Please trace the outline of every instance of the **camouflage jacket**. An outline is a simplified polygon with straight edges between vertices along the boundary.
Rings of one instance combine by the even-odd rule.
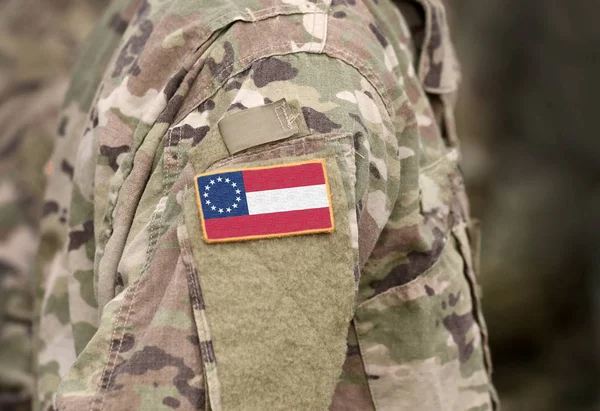
[[[40,263],[44,291],[38,340],[38,390],[41,407],[64,410],[143,409],[278,410],[485,410],[494,408],[485,331],[474,273],[476,262],[471,246],[475,238],[460,174],[452,111],[458,72],[448,34],[444,9],[439,0],[393,2],[389,0],[169,0],[113,1],[82,53],[65,105],[53,163],[69,165],[55,171],[49,180]],[[257,238],[251,236],[271,225],[256,225],[242,241],[210,242],[204,199],[209,200],[212,180],[203,187],[196,175],[208,173],[220,182],[232,170],[276,170],[266,181],[278,180],[286,169],[301,187],[308,174],[293,174],[299,164],[320,164],[319,175],[327,187],[328,230],[311,230],[310,220],[296,220],[300,235]]]

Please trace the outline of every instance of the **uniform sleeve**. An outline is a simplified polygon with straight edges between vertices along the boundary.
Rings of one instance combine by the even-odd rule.
[[[370,83],[351,66],[326,56],[297,54],[267,58],[256,62],[245,76],[237,79],[227,95],[216,96],[213,107],[227,107],[227,112],[221,115],[218,132],[210,131],[190,155],[195,175],[194,188],[183,203],[185,222],[184,245],[191,250],[191,259],[199,278],[198,293],[202,295],[208,327],[198,327],[201,340],[210,341],[217,361],[216,372],[224,409],[258,409],[263,405],[273,409],[326,409],[329,405],[346,357],[348,326],[353,315],[360,270],[360,246],[368,253],[369,239],[377,239],[399,192],[399,163],[393,130],[382,101]],[[230,156],[231,147],[238,141],[246,141],[262,133],[244,113],[268,121],[262,110],[265,105],[280,109],[283,126],[276,123],[270,135],[291,122],[299,131],[290,138],[251,147]],[[230,175],[240,170],[245,187],[248,215],[230,218],[220,216],[229,212],[219,197],[212,203],[213,194]],[[359,217],[368,213],[376,224],[359,226]],[[208,152],[219,153],[211,159],[200,155],[203,144]],[[315,204],[321,185],[327,202]],[[195,120],[196,113],[192,113],[179,126]],[[297,387],[311,387],[310,394]],[[209,384],[209,397],[215,388]]]
[[[125,180],[114,217],[115,233],[121,216],[128,213],[132,222],[117,262],[115,279],[106,281],[101,261],[97,289],[101,323],[59,386],[56,404],[62,409],[75,409],[91,401],[108,408],[152,401],[202,407],[209,402],[212,409],[324,409],[329,406],[346,356],[348,327],[353,316],[361,263],[359,253],[373,248],[399,194],[400,165],[394,131],[385,106],[374,87],[352,66],[324,55],[295,53],[256,60],[245,70],[231,77],[216,91],[168,126],[153,146],[150,133],[136,152],[130,178],[145,161],[151,171],[143,186],[128,187]],[[126,204],[127,190],[143,190],[136,206]],[[110,241],[104,258],[109,258]]]

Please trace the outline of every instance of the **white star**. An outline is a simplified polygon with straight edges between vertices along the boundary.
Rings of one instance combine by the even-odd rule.
[[[210,186],[206,185],[208,186],[205,186],[206,191],[207,190],[210,190]]]
[[[206,202],[204,202],[208,205],[212,204],[211,203],[211,201],[210,200],[206,200]]]
[[[236,197],[236,201],[239,201],[237,202],[241,201],[241,198],[240,197]]]
[[[209,196],[209,194],[208,193],[204,193],[203,195],[205,198]]]
[[[234,207],[232,208],[237,208],[238,206],[238,205],[234,203],[232,206]]]
[[[218,212],[221,213],[223,213],[224,212],[222,208],[219,208]]]
[[[241,192],[242,191],[238,189],[234,191],[236,191],[236,194],[240,194]]]
[[[219,176],[217,179],[218,182],[221,182],[222,180],[221,176],[220,178]]]
[[[237,185],[234,181],[231,185],[233,186],[231,187],[237,187]]]
[[[214,180],[210,180],[210,184],[213,185],[215,184],[215,181]]]
[[[211,210],[215,211],[216,210],[216,206],[213,205],[211,208]]]
[[[227,208],[226,210],[229,214],[231,212],[231,208]]]
[[[229,177],[228,179],[227,177],[225,180],[226,183],[229,183],[230,181]]]

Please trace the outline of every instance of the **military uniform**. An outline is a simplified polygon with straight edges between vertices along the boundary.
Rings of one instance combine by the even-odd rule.
[[[351,410],[483,410],[495,407],[484,321],[481,314],[475,277],[474,235],[458,165],[452,108],[458,73],[441,2],[435,0],[408,2],[345,0],[246,0],[242,1],[138,0],[113,2],[82,52],[66,102],[53,163],[71,165],[73,174],[55,170],[48,185],[47,201],[55,205],[44,221],[44,238],[63,239],[60,248],[42,248],[40,259],[45,286],[39,335],[39,398],[42,408],[72,409]],[[241,194],[226,201],[228,190],[236,190],[239,177]],[[318,218],[297,217],[307,208],[319,214]],[[307,185],[321,191],[313,198]],[[323,202],[309,205],[319,195]]]

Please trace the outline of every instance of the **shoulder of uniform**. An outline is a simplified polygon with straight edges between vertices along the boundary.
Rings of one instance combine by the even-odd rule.
[[[112,66],[108,68],[112,83],[121,83],[128,77],[128,87],[137,95],[144,95],[150,90],[164,90],[168,100],[172,96],[170,88],[178,87],[177,94],[187,94],[175,120],[179,120],[221,87],[229,79],[247,69],[257,61],[272,56],[298,53],[323,54],[352,66],[370,82],[385,104],[386,110],[392,115],[402,74],[401,67],[409,59],[402,50],[391,45],[401,42],[399,31],[385,30],[389,25],[393,26],[397,16],[384,18],[391,3],[383,2],[373,7],[360,0],[278,0],[209,2],[199,6],[189,0],[177,0],[160,5],[143,2],[126,31]],[[184,87],[180,84],[180,78],[185,78]]]
[[[370,83],[381,97],[389,114],[393,113],[392,98],[399,83],[398,57],[389,45],[395,40],[388,34],[383,34],[377,19],[362,2],[343,2],[335,1],[327,5],[323,2],[307,3],[302,7],[298,6],[296,12],[286,14],[281,7],[275,8],[280,13],[257,19],[255,10],[251,13],[256,17],[250,21],[241,18],[215,34],[194,57],[193,65],[198,71],[188,99],[182,108],[179,119],[217,90],[229,79],[248,69],[257,62],[272,56],[292,54],[323,54],[333,59],[342,61],[356,70]]]

